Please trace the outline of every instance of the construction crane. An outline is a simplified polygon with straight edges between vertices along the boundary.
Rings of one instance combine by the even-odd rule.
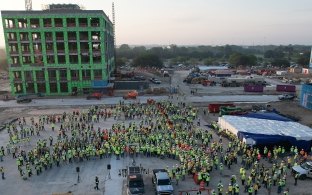
[[[32,0],[25,0],[25,10],[27,11],[31,11],[32,9]]]
[[[116,43],[115,28],[115,21],[116,23],[115,18],[115,9],[114,2],[112,2],[112,11],[113,27],[113,33],[114,49],[114,59],[115,59],[114,61],[115,65],[114,63],[115,71],[114,69],[115,74],[117,73],[116,60]]]
[[[116,44],[115,40],[116,42],[115,31],[115,12],[114,1],[112,4],[112,12],[113,26],[113,32],[114,44],[114,48]]]

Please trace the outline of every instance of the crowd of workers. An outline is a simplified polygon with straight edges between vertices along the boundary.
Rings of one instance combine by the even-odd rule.
[[[204,183],[209,187],[211,179],[219,181],[216,189],[212,190],[211,194],[230,194],[237,195],[243,191],[249,194],[257,194],[261,187],[266,188],[269,195],[276,186],[276,193],[289,194],[289,189],[285,186],[291,182],[286,180],[286,175],[290,173],[290,168],[305,156],[293,146],[289,155],[283,147],[275,147],[272,151],[266,147],[260,154],[259,149],[250,147],[231,134],[221,135],[221,131],[216,128],[214,133],[212,129],[200,127],[199,110],[182,102],[175,104],[171,100],[148,104],[125,104],[121,102],[117,105],[103,108],[93,106],[87,110],[75,110],[71,113],[64,113],[60,115],[49,115],[41,116],[37,119],[32,118],[28,119],[21,118],[6,127],[11,142],[6,147],[6,152],[3,146],[0,151],[0,161],[4,155],[11,156],[16,159],[17,169],[23,179],[30,177],[34,174],[38,175],[49,169],[71,163],[94,159],[110,158],[115,155],[117,159],[132,154],[149,157],[170,158],[180,161],[175,167],[166,167],[170,177],[178,185],[180,180],[184,180],[186,176],[192,175],[200,184]],[[234,164],[240,164],[239,174],[233,174],[227,187],[222,181],[224,169],[232,169]],[[42,131],[54,132],[57,136],[52,136],[38,140],[33,148],[27,151],[23,149],[23,145],[30,145],[33,136],[39,137]],[[111,128],[103,127],[95,128],[96,124],[111,117],[117,121]],[[129,143],[138,143],[135,149],[129,147]],[[210,175],[216,171],[221,176],[215,177]],[[2,179],[4,179],[4,168],[1,166]],[[295,186],[299,175],[295,175]],[[225,136],[229,139],[228,143],[224,141]],[[268,168],[267,164],[273,165]]]

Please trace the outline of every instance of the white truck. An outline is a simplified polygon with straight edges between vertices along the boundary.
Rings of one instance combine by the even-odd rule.
[[[312,178],[312,161],[308,161],[308,162],[303,163],[299,165],[295,166],[292,167],[292,172],[295,174],[299,174],[299,179],[306,179],[308,177]]]
[[[170,178],[166,170],[162,169],[154,169],[153,172],[153,176],[152,181],[155,188],[155,194],[158,195],[173,195],[174,191],[173,186],[172,186]]]

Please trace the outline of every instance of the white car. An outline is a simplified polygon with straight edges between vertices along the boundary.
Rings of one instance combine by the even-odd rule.
[[[303,163],[300,165],[299,165],[292,167],[292,170],[294,174],[299,174],[299,179],[306,179],[308,177],[312,178],[312,161],[308,161],[308,162]]]

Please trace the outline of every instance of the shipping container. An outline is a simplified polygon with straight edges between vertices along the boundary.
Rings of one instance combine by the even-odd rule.
[[[222,106],[229,107],[235,107],[235,105],[231,103],[217,103],[213,104],[209,104],[208,106],[208,109],[209,113],[219,113],[220,109],[220,107],[224,107]]]
[[[312,110],[312,84],[305,84],[303,85],[302,86],[300,100],[300,105],[308,109]]]
[[[276,91],[281,92],[296,92],[296,86],[294,85],[277,85],[276,87]]]
[[[245,85],[244,87],[244,91],[247,92],[263,92],[264,88],[262,85]]]

